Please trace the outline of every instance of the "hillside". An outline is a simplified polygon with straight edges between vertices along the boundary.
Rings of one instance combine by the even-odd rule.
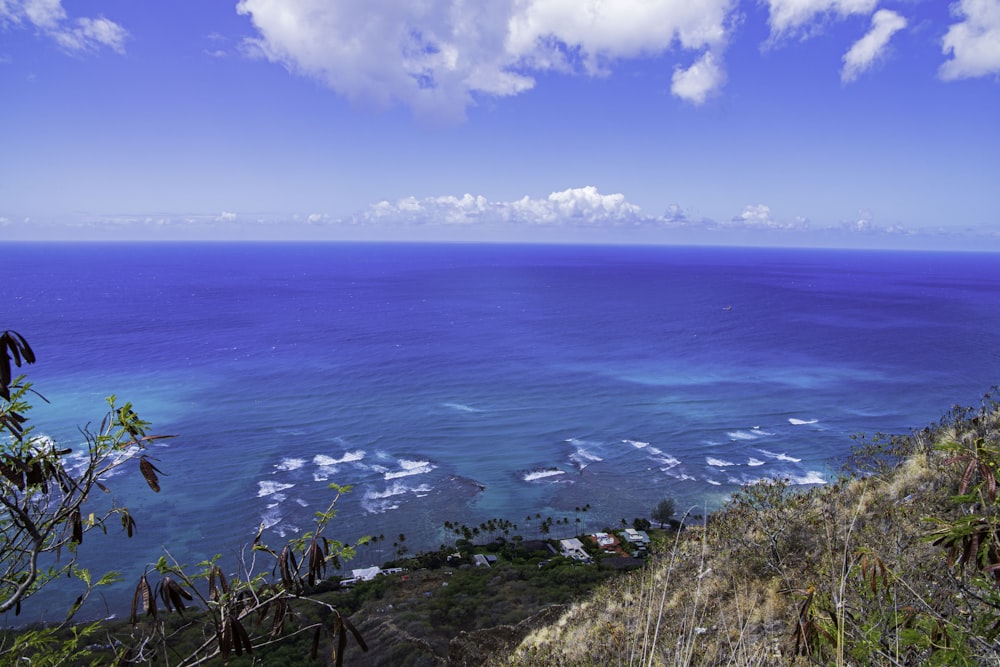
[[[491,665],[662,665],[875,664],[890,665],[997,664],[1000,652],[995,640],[1000,630],[1000,522],[997,511],[995,471],[1000,460],[1000,405],[988,395],[978,409],[953,409],[941,422],[909,436],[861,439],[840,481],[805,491],[795,490],[780,480],[745,488],[724,508],[711,516],[705,527],[685,530],[645,570],[611,581],[566,611],[557,621],[534,631],[515,648],[494,655]]]

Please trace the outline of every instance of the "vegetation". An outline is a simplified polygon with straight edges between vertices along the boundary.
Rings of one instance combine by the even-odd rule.
[[[671,498],[663,498],[653,509],[650,516],[655,522],[659,523],[661,529],[671,520],[675,513],[675,501]]]
[[[263,525],[254,541],[227,572],[218,555],[190,569],[166,554],[149,567],[136,584],[128,631],[108,635],[110,627],[97,623],[70,625],[92,591],[117,579],[116,572],[95,577],[76,560],[77,546],[95,529],[105,533],[115,522],[130,537],[138,522],[124,505],[103,505],[96,491],[108,493],[107,478],[121,466],[135,464],[153,492],[160,492],[158,470],[151,461],[148,446],[162,436],[147,435],[148,424],[139,419],[130,404],[119,405],[114,397],[108,399],[108,412],[97,431],[82,430],[85,442],[81,465],[71,465],[71,451],[32,431],[27,397],[35,393],[23,376],[13,377],[13,369],[35,362],[35,354],[25,339],[14,331],[0,333],[0,433],[0,525],[0,612],[12,610],[18,615],[23,604],[58,577],[76,577],[85,587],[61,624],[0,635],[0,663],[61,664],[133,664],[160,661],[180,667],[249,654],[293,636],[309,635],[312,656],[325,644],[337,665],[342,662],[349,637],[366,650],[361,634],[335,606],[309,595],[330,568],[353,554],[353,548],[322,535],[335,514],[334,505],[346,488],[332,486],[335,496],[326,511],[317,513],[315,529],[275,549],[262,542]],[[199,639],[187,644],[179,638],[181,628],[186,641],[194,634]]]
[[[997,502],[997,467],[1000,463],[1000,404],[988,394],[978,408],[955,408],[937,424],[907,436],[861,438],[843,475],[835,482],[802,491],[779,479],[746,487],[701,527],[690,528],[678,534],[645,570],[612,581],[567,612],[557,623],[536,630],[514,650],[494,656],[492,665],[586,665],[613,664],[735,665],[794,664],[967,665],[996,664],[1000,658],[1000,509]]]
[[[118,406],[113,396],[108,401],[109,410],[98,431],[82,430],[88,452],[83,472],[78,472],[67,465],[66,456],[71,453],[42,436],[34,436],[26,414],[30,408],[26,399],[34,391],[22,377],[12,378],[12,366],[34,363],[35,355],[25,339],[15,332],[4,331],[0,338],[0,430],[7,436],[0,455],[0,614],[12,610],[19,615],[22,604],[57,577],[76,577],[85,584],[85,592],[68,613],[68,621],[94,588],[107,582],[106,577],[93,581],[89,572],[76,561],[76,548],[92,530],[106,531],[113,518],[120,519],[122,529],[131,537],[136,522],[126,507],[114,505],[98,509],[93,502],[85,505],[95,490],[109,492],[104,480],[116,469],[135,462],[153,490],[158,491],[157,471],[146,454],[147,445],[158,437],[145,435],[146,424],[140,420],[129,404]]]

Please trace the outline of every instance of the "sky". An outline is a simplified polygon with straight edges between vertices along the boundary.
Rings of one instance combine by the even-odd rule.
[[[373,240],[636,243],[1000,250],[1000,0],[488,0],[227,0],[0,0],[0,240]]]

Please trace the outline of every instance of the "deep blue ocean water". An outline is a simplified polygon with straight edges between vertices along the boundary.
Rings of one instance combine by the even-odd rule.
[[[411,551],[451,541],[442,522],[509,518],[534,537],[528,515],[567,517],[594,529],[644,515],[664,495],[699,514],[716,507],[742,483],[779,474],[802,484],[820,483],[838,470],[857,433],[906,432],[936,420],[954,404],[972,405],[1000,379],[1000,263],[996,255],[716,248],[336,244],[2,244],[1,327],[25,334],[39,357],[29,377],[50,402],[32,411],[37,430],[70,447],[81,443],[78,427],[101,419],[104,397],[114,392],[154,424],[154,431],[179,436],[153,448],[163,491],[152,495],[135,469],[110,480],[113,494],[131,507],[139,526],[136,538],[94,538],[83,545],[84,558],[124,572],[129,585],[110,591],[107,611],[123,614],[136,577],[166,549],[183,563],[195,563],[220,551],[230,565],[263,520],[273,542],[304,528],[330,497],[329,482],[354,485],[342,501],[330,535],[348,541],[365,534],[404,535]],[[390,558],[392,549],[384,543],[361,551],[354,567]],[[36,617],[60,617],[66,606],[28,608]]]

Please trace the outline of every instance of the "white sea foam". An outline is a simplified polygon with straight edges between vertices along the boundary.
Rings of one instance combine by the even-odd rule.
[[[400,482],[395,482],[382,491],[369,490],[364,495],[364,499],[369,500],[380,500],[410,493],[429,493],[433,488],[425,483],[415,487],[410,487]]]
[[[707,457],[706,460],[707,464],[714,467],[732,467],[738,465],[736,463],[712,457]]]
[[[664,454],[658,450],[655,452],[661,456],[654,456],[652,459],[664,467],[663,471],[674,467],[680,464],[680,460],[668,454]]]
[[[63,457],[66,467],[75,473],[81,473],[90,464],[90,455],[88,449],[85,445],[81,445]],[[110,455],[112,465],[119,466],[126,462],[128,458],[138,453],[138,448],[133,445],[116,451]],[[32,437],[33,443],[42,450],[59,449],[60,445],[50,437],[46,435],[37,435]],[[122,474],[126,468],[120,467],[115,467],[102,475],[102,480]]]
[[[365,511],[370,514],[380,514],[394,510],[399,509],[400,505],[398,502],[394,502],[390,500],[362,500],[362,506]]]
[[[751,428],[727,432],[727,436],[732,440],[743,440],[743,441],[759,439],[760,438],[774,435],[774,433],[763,429],[759,426],[754,426]]]
[[[821,472],[815,471],[808,471],[803,475],[791,476],[790,479],[793,484],[800,485],[825,484],[828,482],[827,481]]]
[[[397,509],[401,506],[402,497],[410,493],[418,497],[424,497],[434,488],[427,484],[411,487],[401,482],[395,482],[382,490],[370,490],[365,493],[362,500],[362,506],[367,513],[378,514]]]
[[[436,467],[427,461],[417,461],[402,459],[399,462],[400,470],[384,472],[384,480],[390,480],[410,476],[429,473]]]
[[[267,510],[261,514],[261,520],[265,529],[268,529],[280,523],[283,517],[280,511],[278,511],[277,507],[272,506],[268,506]]]
[[[818,423],[818,419],[803,420],[796,418],[789,418],[788,422],[793,425],[805,425],[814,424]]]
[[[650,443],[641,441],[626,439],[621,442],[629,444],[638,449],[643,449],[649,446]]]
[[[443,404],[443,406],[457,411],[471,413],[479,413],[484,411],[478,408],[459,403],[449,402]]]
[[[314,456],[313,463],[318,466],[331,466],[351,462],[355,462],[364,459],[366,452],[360,449],[352,452],[346,452],[341,458],[335,458],[322,454]]]
[[[296,532],[299,530],[294,526],[284,523],[284,516],[279,509],[277,504],[273,504],[268,506],[267,510],[261,514],[261,521],[265,529],[272,529],[279,537],[284,538],[287,534]]]
[[[352,452],[347,452],[339,458],[335,458],[324,454],[317,455],[313,457],[313,463],[317,466],[313,474],[313,479],[320,482],[329,480],[330,477],[339,471],[339,465],[344,463],[359,462],[365,457],[366,451],[358,449]]]
[[[545,468],[547,469],[536,470],[524,473],[522,477],[523,481],[529,482],[566,474],[563,470],[556,468]]]
[[[765,464],[765,462],[752,457],[747,460],[747,465],[751,467],[755,467],[760,466]]]
[[[721,486],[722,483],[718,481],[712,479],[706,478],[705,481],[709,484],[715,486]]]
[[[582,471],[585,468],[592,463],[603,461],[603,458],[579,446],[574,453],[569,458],[578,469]]]
[[[294,487],[296,484],[288,483],[282,483],[271,481],[259,481],[258,484],[259,489],[258,492],[257,497],[262,497],[273,496],[276,494],[280,494],[281,491]],[[281,494],[281,499],[283,499],[285,495]]]
[[[762,449],[756,450],[767,456],[773,458],[777,460],[786,462],[797,463],[801,462],[801,458],[795,458],[783,453],[777,453]]]
[[[294,471],[304,466],[307,460],[300,458],[283,458],[280,464],[274,466],[277,471]]]

